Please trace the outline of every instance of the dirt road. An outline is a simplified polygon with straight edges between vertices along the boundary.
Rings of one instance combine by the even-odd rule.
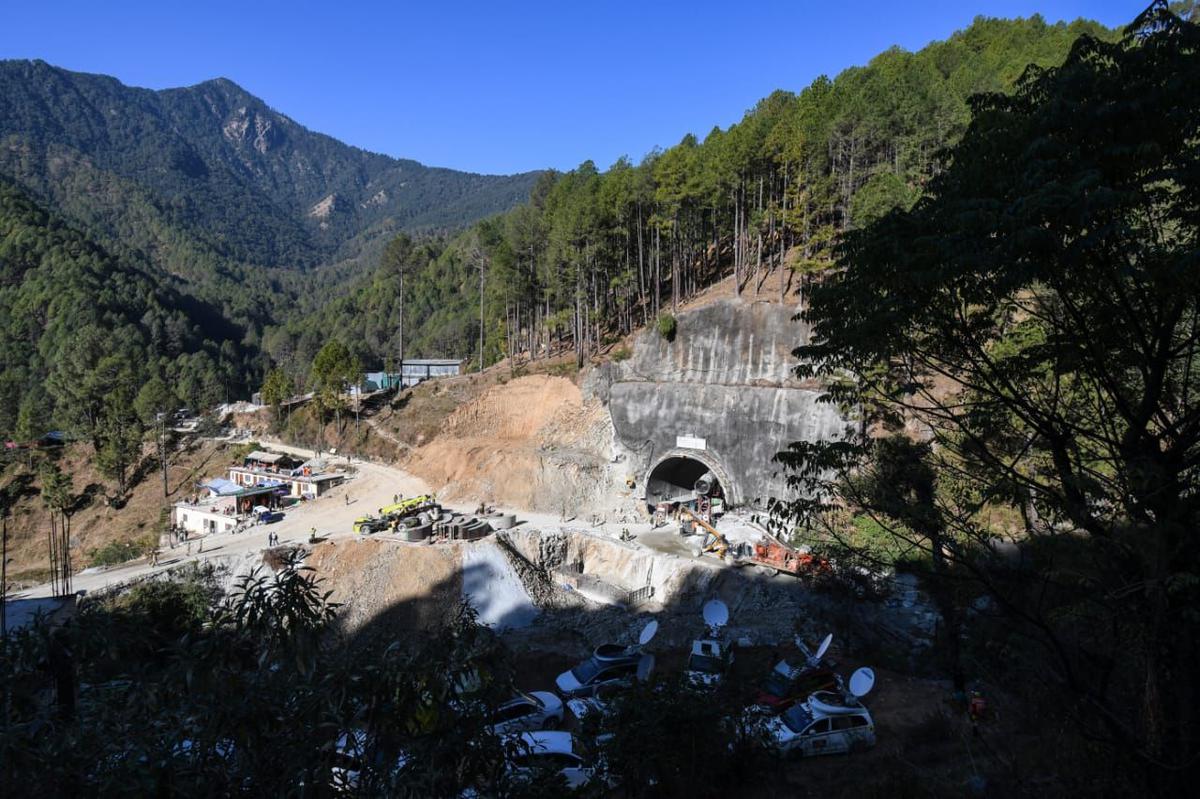
[[[268,525],[258,525],[239,533],[222,533],[193,538],[190,543],[160,550],[158,564],[153,566],[148,558],[113,568],[93,568],[77,573],[73,580],[73,590],[93,592],[153,573],[169,570],[183,563],[244,554],[267,549],[269,533],[278,533],[280,545],[306,542],[313,528],[321,538],[344,538],[354,536],[352,526],[355,519],[368,514],[376,514],[379,508],[392,502],[395,495],[412,496],[430,492],[430,487],[420,478],[400,468],[356,459],[345,460],[339,456],[340,462],[356,471],[351,478],[319,499],[304,502],[288,511],[282,521]],[[633,534],[646,537],[644,543],[654,549],[683,556],[691,555],[672,534],[649,535],[650,525],[593,524],[581,519],[563,520],[556,514],[520,511],[520,521],[539,530],[573,529],[599,535],[617,535],[622,527],[627,527]],[[313,451],[263,439],[262,448],[309,458],[317,454]],[[13,594],[14,598],[52,596],[51,585],[44,584]],[[470,514],[475,511],[475,502],[443,503],[448,509]]]
[[[160,550],[158,566],[154,566],[146,559],[110,569],[87,569],[74,575],[73,590],[92,592],[155,572],[168,570],[185,562],[247,553],[267,549],[269,533],[277,533],[281,544],[305,542],[314,528],[322,538],[353,536],[352,527],[355,518],[377,512],[379,508],[392,502],[395,495],[411,496],[429,492],[429,487],[422,480],[400,469],[352,459],[346,464],[356,470],[354,476],[319,499],[305,502],[288,511],[282,521],[269,525],[258,525],[240,533],[225,533],[193,538],[190,543]],[[265,441],[264,448],[309,458],[313,456],[313,451]],[[50,584],[43,584],[28,590],[12,594],[14,598],[51,596]]]

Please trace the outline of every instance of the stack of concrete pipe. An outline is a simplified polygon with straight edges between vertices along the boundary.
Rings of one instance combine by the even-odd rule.
[[[450,540],[474,540],[483,537],[492,531],[492,527],[488,522],[475,517],[470,517],[459,515],[453,515],[448,518],[444,515],[441,519],[432,525],[433,530],[441,536]]]

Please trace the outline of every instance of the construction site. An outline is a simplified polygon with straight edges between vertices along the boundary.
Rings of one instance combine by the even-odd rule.
[[[660,670],[679,670],[702,649],[719,675],[751,688],[777,672],[800,685],[817,672],[831,675],[826,688],[849,691],[850,664],[870,664],[879,676],[871,701],[882,752],[894,751],[904,740],[887,735],[927,720],[916,708],[934,705],[949,692],[945,682],[911,676],[922,673],[939,627],[938,613],[912,576],[879,573],[880,594],[856,600],[829,588],[838,566],[767,530],[766,502],[788,490],[771,456],[793,441],[836,438],[846,423],[832,406],[818,402],[821,388],[795,380],[790,369],[799,326],[786,305],[719,299],[682,312],[672,342],[649,330],[631,341],[627,358],[605,360],[574,375],[485,373],[430,380],[373,404],[353,448],[323,452],[264,437],[264,411],[242,409],[227,420],[225,449],[253,437],[255,449],[225,465],[218,451],[193,485],[212,497],[175,503],[176,526],[200,525],[165,543],[153,557],[117,568],[89,569],[75,576],[74,590],[105,596],[201,560],[217,569],[227,590],[254,571],[279,565],[280,551],[297,551],[340,606],[337,625],[346,636],[389,639],[437,627],[461,601],[502,638],[521,664],[517,687],[531,692],[553,689],[554,675],[607,646],[633,647],[634,628],[650,619],[658,623],[651,650]],[[214,504],[226,507],[227,523],[187,520]],[[700,611],[714,601],[726,610],[718,631]],[[46,588],[34,588],[17,596],[47,596]],[[816,641],[833,636],[816,654]]]

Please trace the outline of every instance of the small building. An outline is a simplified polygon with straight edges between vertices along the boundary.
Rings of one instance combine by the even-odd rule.
[[[243,486],[235,482],[221,478],[212,478],[204,483],[201,487],[209,491],[209,500],[225,500],[227,505],[231,501],[234,514],[239,515],[249,514],[255,506],[274,508],[279,506],[281,498],[287,495],[289,488],[282,480],[267,480],[253,485]]]
[[[303,462],[289,455],[281,453],[273,453],[259,450],[255,450],[244,457],[243,465],[248,468],[273,473],[283,473],[288,472],[300,466]]]
[[[400,372],[367,372],[363,377],[362,391],[366,393],[398,387],[408,388],[428,379],[456,376],[462,374],[462,359],[405,359],[402,363]]]
[[[229,469],[229,479],[244,489],[254,487],[269,487],[285,496],[309,499],[317,498],[333,487],[342,484],[345,480],[345,474],[337,472],[329,473],[318,472],[308,466],[302,466],[289,473],[262,470],[249,467],[234,466]]]
[[[236,504],[227,499],[210,497],[193,503],[183,502],[176,502],[172,509],[172,523],[175,528],[184,530],[189,535],[207,535],[231,532],[237,527],[238,519],[235,511]]]
[[[404,387],[412,386],[425,380],[435,378],[456,376],[462,373],[462,359],[407,359],[402,362],[401,373],[401,380]]]

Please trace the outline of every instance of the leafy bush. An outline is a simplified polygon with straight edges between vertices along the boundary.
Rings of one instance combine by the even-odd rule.
[[[611,354],[611,359],[615,362],[619,362],[624,361],[631,357],[631,350],[627,347],[623,346],[613,350]]]
[[[147,540],[141,539],[133,541],[113,541],[93,551],[91,559],[91,566],[112,566],[124,563],[142,556],[152,548]]]
[[[656,322],[656,328],[660,336],[669,342],[673,342],[675,338],[677,330],[677,322],[674,316],[669,313],[663,313],[658,318]]]

